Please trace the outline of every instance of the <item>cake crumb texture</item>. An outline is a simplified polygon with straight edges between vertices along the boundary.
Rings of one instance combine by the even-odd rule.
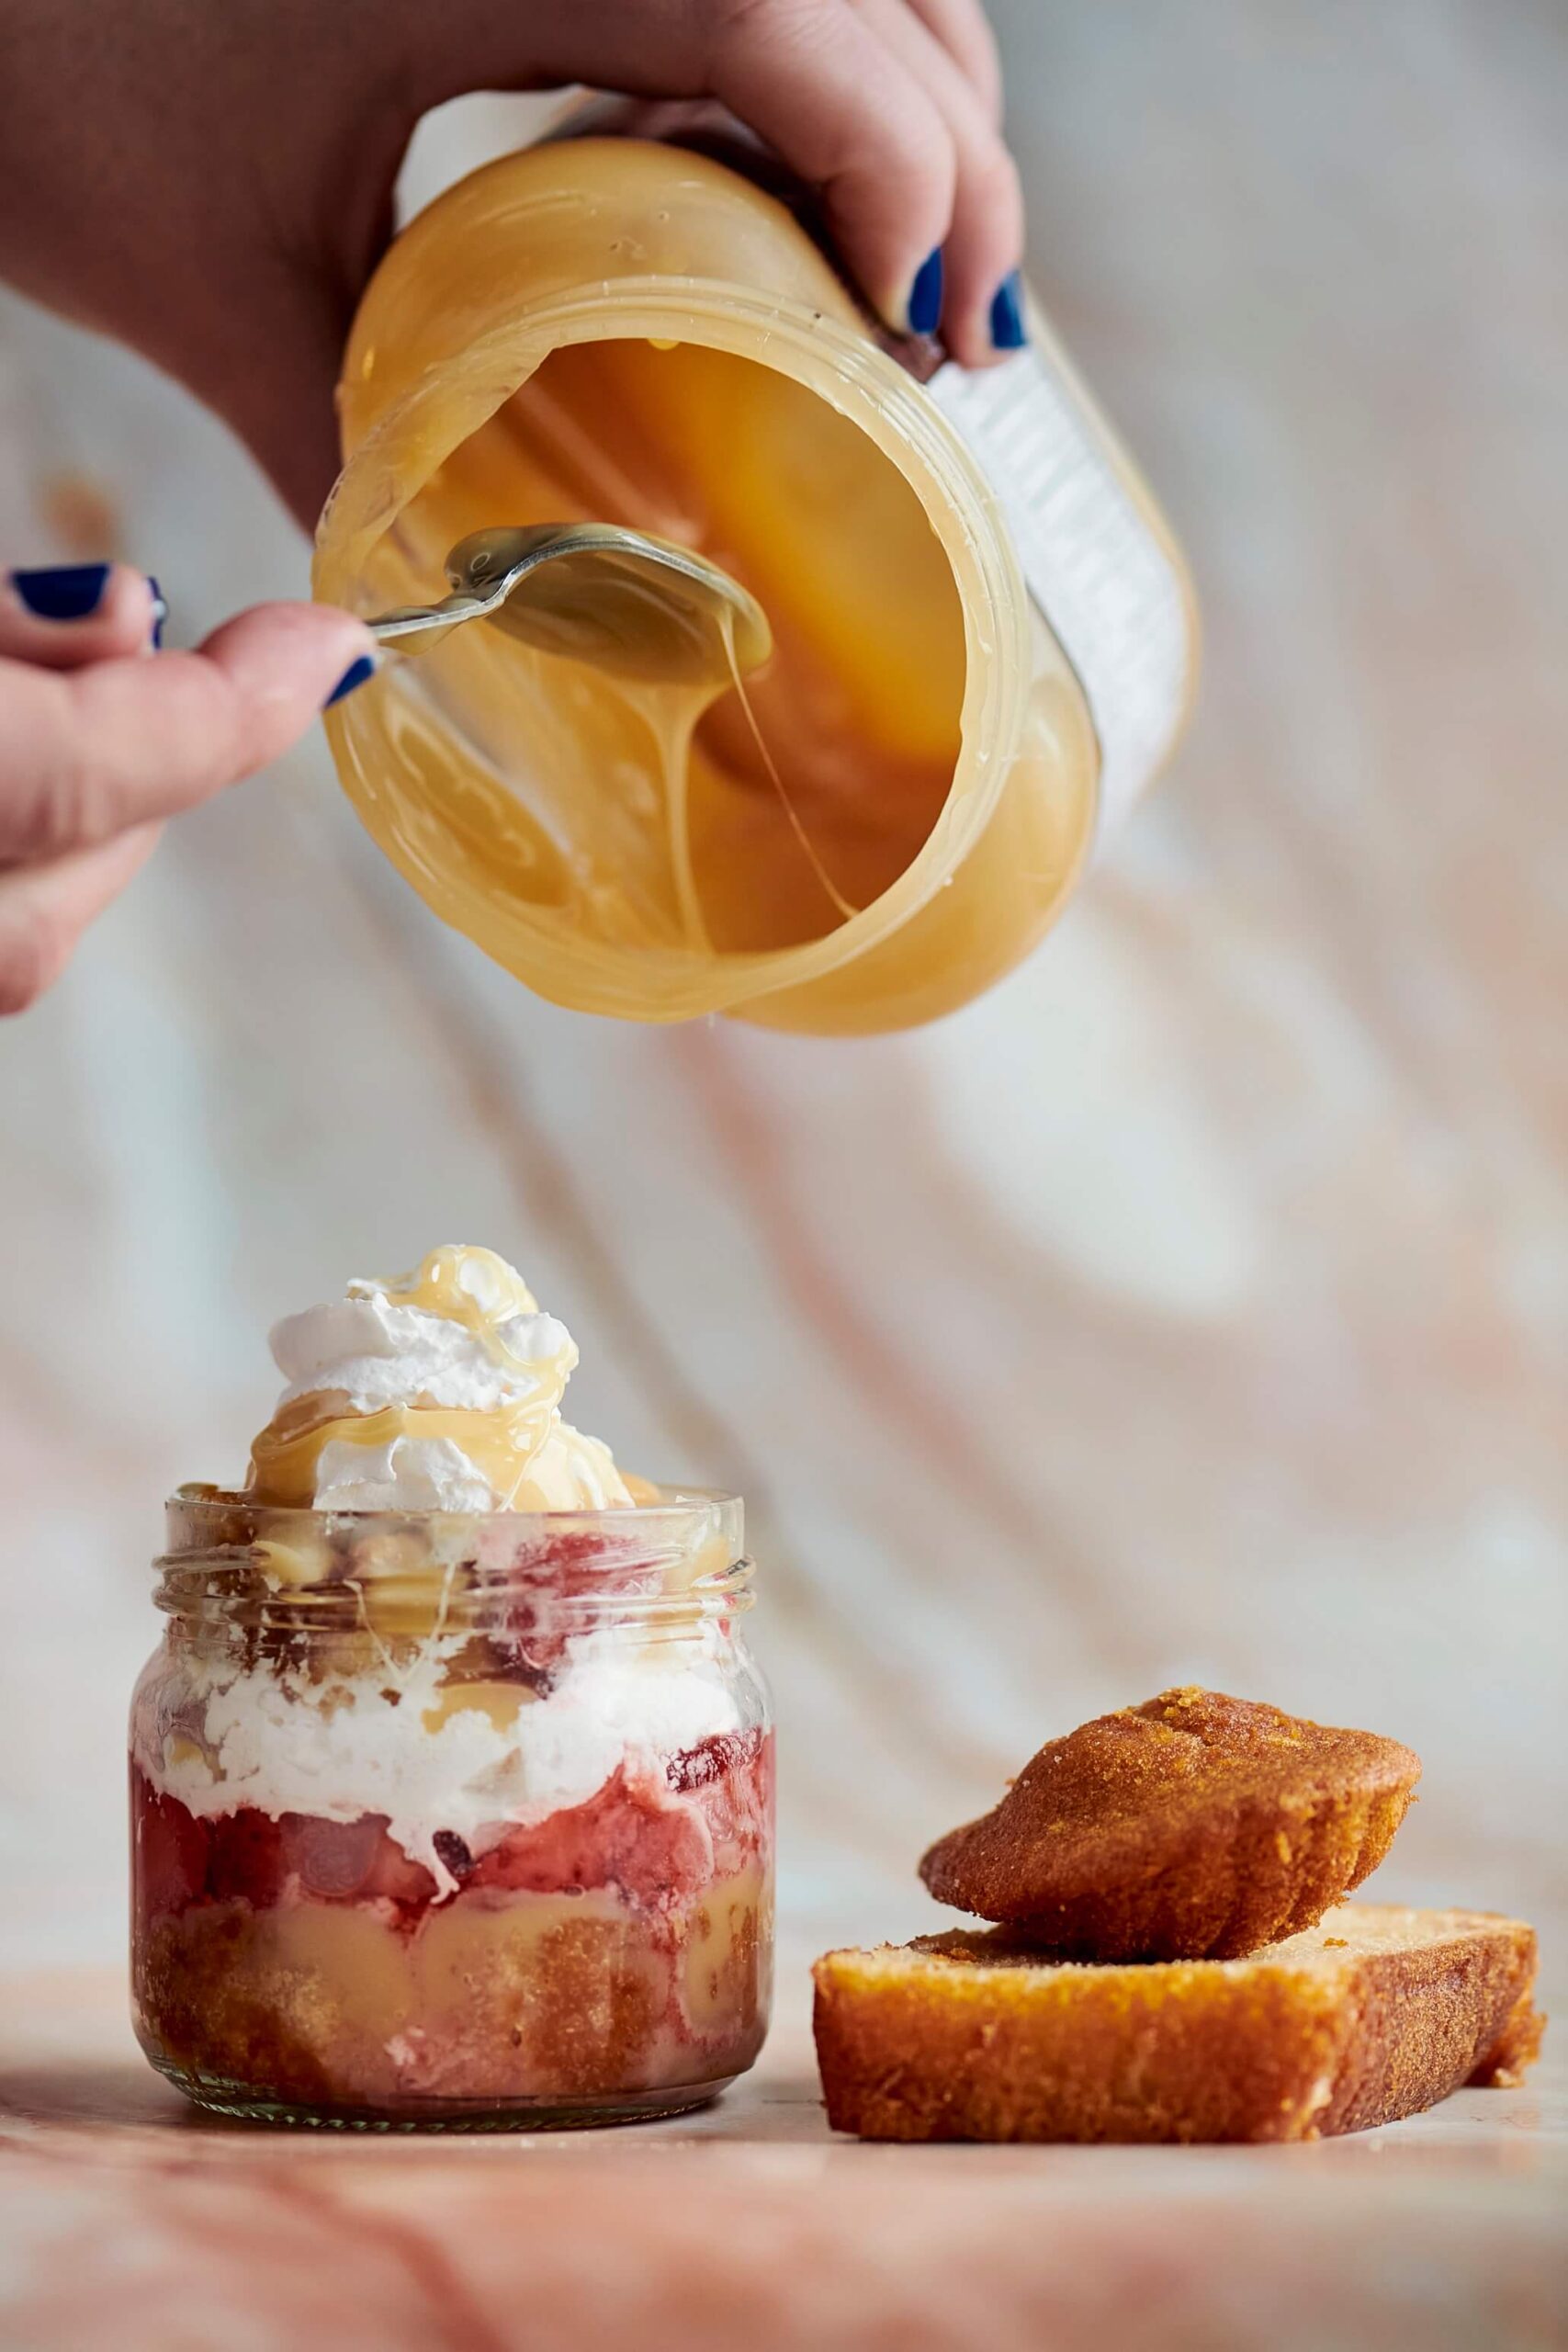
[[[1249,1958],[1117,1965],[1056,1961],[1004,1929],[957,1930],[899,1947],[829,1952],[816,1963],[815,2033],[829,2121],[836,2130],[883,2140],[1164,2143],[1303,2141],[1362,2130],[1421,2110],[1464,2085],[1516,2085],[1539,2051],[1544,2021],[1532,2007],[1537,1939],[1526,1924],[1489,1914],[1343,1905],[1318,1925]]]

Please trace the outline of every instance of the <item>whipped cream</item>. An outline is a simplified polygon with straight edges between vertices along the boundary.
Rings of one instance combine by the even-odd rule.
[[[272,1351],[285,1383],[272,1419],[254,1446],[249,1490],[261,1500],[327,1510],[394,1511],[605,1509],[632,1499],[607,1447],[562,1420],[558,1404],[579,1355],[566,1326],[542,1311],[518,1272],[492,1251],[447,1245],[404,1278],[350,1281],[344,1297],[288,1316],[271,1333]]]
[[[199,1817],[212,1818],[248,1805],[276,1816],[291,1811],[349,1823],[368,1813],[387,1815],[390,1837],[448,1892],[456,1883],[434,1844],[438,1830],[455,1830],[477,1858],[517,1823],[532,1823],[591,1799],[622,1765],[637,1762],[660,1779],[665,1758],[741,1725],[715,1637],[705,1629],[678,1657],[629,1657],[622,1635],[591,1635],[578,1643],[564,1672],[543,1698],[518,1691],[514,1719],[499,1724],[477,1693],[469,1705],[444,1680],[453,1641],[430,1641],[406,1666],[323,1688],[299,1670],[258,1674],[212,1663],[197,1668],[176,1727],[150,1719],[137,1726],[136,1760],[152,1783]]]
[[[271,1352],[287,1384],[278,1401],[279,1408],[314,1393],[342,1392],[359,1414],[419,1399],[460,1409],[489,1411],[531,1396],[557,1361],[574,1370],[579,1354],[567,1329],[550,1315],[520,1313],[498,1315],[493,1330],[503,1353],[488,1338],[428,1307],[399,1305],[383,1286],[351,1280],[344,1300],[310,1307],[277,1322],[269,1336]]]
[[[496,1507],[496,1494],[489,1479],[452,1440],[400,1436],[377,1448],[328,1440],[317,1456],[313,1504],[322,1510],[485,1512]]]

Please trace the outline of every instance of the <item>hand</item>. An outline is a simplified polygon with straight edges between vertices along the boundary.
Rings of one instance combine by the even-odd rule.
[[[354,307],[390,233],[394,181],[416,120],[433,106],[476,88],[542,89],[579,83],[649,98],[717,97],[820,191],[843,259],[894,330],[936,327],[963,363],[979,366],[1021,338],[1014,272],[1021,248],[1021,191],[999,130],[998,68],[978,0],[12,0],[0,2],[0,274],[39,299],[133,345],[183,380],[242,434],[303,523],[311,525],[338,467],[331,394]]]
[[[55,979],[85,926],[126,884],[152,851],[163,819],[264,765],[294,741],[337,686],[369,675],[372,640],[351,615],[309,605],[261,605],[218,629],[197,651],[152,653],[161,605],[152,582],[127,568],[97,565],[14,575],[0,583],[0,1014],[24,1010]]]

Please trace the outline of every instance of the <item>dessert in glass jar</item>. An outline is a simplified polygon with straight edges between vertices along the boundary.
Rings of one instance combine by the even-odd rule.
[[[577,1351],[506,1263],[487,1251],[449,1248],[400,1283],[353,1283],[344,1300],[285,1320],[272,1340],[288,1385],[241,1491],[187,1487],[171,1501],[158,1596],[168,1627],[136,1690],[131,1723],[133,2004],[137,2032],[151,2061],[199,2104],[270,2120],[368,2125],[539,2126],[671,2113],[705,2102],[754,2061],[765,2031],[772,1974],[773,1744],[765,1690],[741,1635],[750,1585],[738,1499],[656,1488],[621,1476],[606,1448],[564,1423],[558,1403]]]

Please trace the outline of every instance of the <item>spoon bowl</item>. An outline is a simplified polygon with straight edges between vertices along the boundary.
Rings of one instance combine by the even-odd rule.
[[[705,682],[728,676],[731,661],[742,675],[766,661],[773,646],[768,618],[753,596],[709,560],[672,542],[615,525],[582,522],[517,527],[489,527],[468,536],[449,552],[445,570],[453,593],[434,605],[399,608],[368,620],[372,636],[405,653],[426,650],[459,624],[483,619],[539,650],[586,662],[606,673],[648,682]]]

